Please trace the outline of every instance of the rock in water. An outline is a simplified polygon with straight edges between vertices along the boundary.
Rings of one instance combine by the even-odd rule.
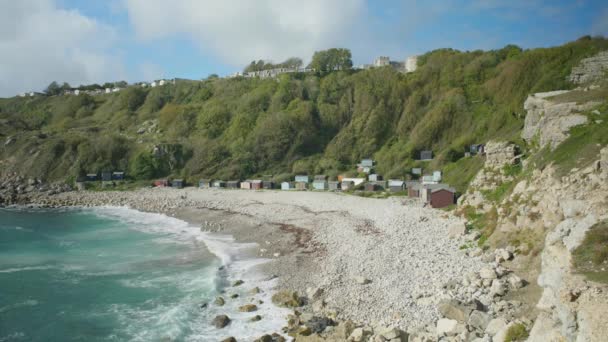
[[[231,322],[230,318],[226,315],[218,315],[213,319],[212,324],[213,325],[217,328],[220,329],[226,327]]]
[[[236,280],[238,281],[233,282],[232,286],[235,287],[239,286],[245,283],[243,282],[245,281],[240,280]]]
[[[225,299],[224,301],[223,297],[217,297],[214,302],[215,304],[215,305],[219,306],[223,306],[225,303]]]
[[[261,320],[263,318],[259,315],[256,315],[249,319],[250,322],[256,322]]]
[[[229,337],[225,339],[220,342],[237,342],[237,340],[233,337]]]

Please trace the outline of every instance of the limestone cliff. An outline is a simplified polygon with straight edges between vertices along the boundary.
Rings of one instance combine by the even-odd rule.
[[[586,116],[579,113],[596,106],[599,102],[587,102],[583,104],[578,104],[575,102],[561,102],[558,100],[552,100],[553,97],[571,92],[561,90],[530,95],[524,103],[524,108],[527,112],[524,128],[522,132],[522,138],[528,142],[532,142],[534,138],[538,136],[540,147],[549,146],[553,149],[567,138],[570,128],[578,125],[585,124],[588,120]]]
[[[601,121],[589,122],[586,112],[599,105],[597,101],[587,101],[582,103],[558,101],[553,97],[568,94],[569,90],[530,95],[525,104],[527,115],[521,136],[532,145],[522,163],[522,171],[514,176],[508,169],[520,160],[515,145],[504,142],[488,142],[484,168],[480,171],[470,185],[469,190],[459,200],[460,207],[473,208],[478,214],[485,215],[492,209],[496,209],[490,241],[494,246],[509,245],[517,240],[517,252],[539,262],[536,281],[542,292],[536,306],[538,312],[530,329],[529,341],[605,341],[608,334],[608,293],[606,285],[590,281],[573,270],[573,252],[582,242],[587,231],[597,223],[608,220],[608,147],[604,147],[592,162],[561,172],[552,164],[539,168],[529,160],[543,153],[542,147],[548,146],[553,150],[567,139],[571,128],[578,125],[594,125]],[[498,190],[504,190],[505,196],[490,196]]]
[[[574,83],[583,84],[591,82],[596,81],[604,77],[606,72],[608,71],[608,51],[604,51],[594,56],[589,58],[583,59],[579,65],[573,68],[570,77],[569,75],[569,80]]]

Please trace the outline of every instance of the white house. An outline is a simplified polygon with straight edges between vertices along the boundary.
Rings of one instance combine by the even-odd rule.
[[[118,87],[114,88],[113,87],[112,92],[114,92],[115,93],[120,91],[120,88],[116,88]]]
[[[105,93],[108,94],[112,92],[112,89],[110,88],[105,88]]]
[[[159,86],[162,86],[166,84],[166,81],[164,80],[160,80],[158,83]]]
[[[75,95],[79,95],[80,94],[80,90],[79,89],[75,89],[73,93]]]
[[[154,81],[149,85],[152,87],[156,87],[157,86],[157,82],[155,81]]]

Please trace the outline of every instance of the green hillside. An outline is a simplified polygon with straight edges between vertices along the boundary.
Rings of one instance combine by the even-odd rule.
[[[449,49],[436,50],[419,57],[419,67],[415,73],[402,74],[389,67],[367,70],[336,71],[321,75],[307,74],[286,74],[277,79],[213,78],[202,81],[179,81],[174,85],[146,89],[133,86],[114,94],[0,99],[0,173],[15,172],[48,180],[72,178],[80,174],[105,170],[126,170],[133,179],[150,179],[158,177],[181,177],[193,182],[202,177],[229,179],[252,177],[258,175],[274,175],[279,180],[301,173],[336,175],[355,172],[355,165],[361,158],[372,157],[378,161],[377,172],[388,177],[404,177],[411,166],[445,169],[447,179],[462,189],[481,165],[475,158],[462,159],[466,146],[496,138],[518,141],[524,118],[523,103],[529,93],[572,88],[566,79],[572,68],[582,59],[608,48],[608,39],[586,37],[559,47],[527,50],[511,45],[499,50],[463,52]],[[419,151],[432,148],[437,158],[427,165],[414,160]]]

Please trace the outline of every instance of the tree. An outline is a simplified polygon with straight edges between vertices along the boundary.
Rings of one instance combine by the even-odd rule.
[[[347,70],[352,68],[352,58],[351,53],[349,49],[339,48],[333,48],[327,50],[315,52],[309,67],[315,69],[318,73],[323,74],[338,70]]]
[[[55,81],[52,82],[52,83],[48,85],[45,91],[46,94],[49,95],[59,95],[61,91],[61,86]]]

